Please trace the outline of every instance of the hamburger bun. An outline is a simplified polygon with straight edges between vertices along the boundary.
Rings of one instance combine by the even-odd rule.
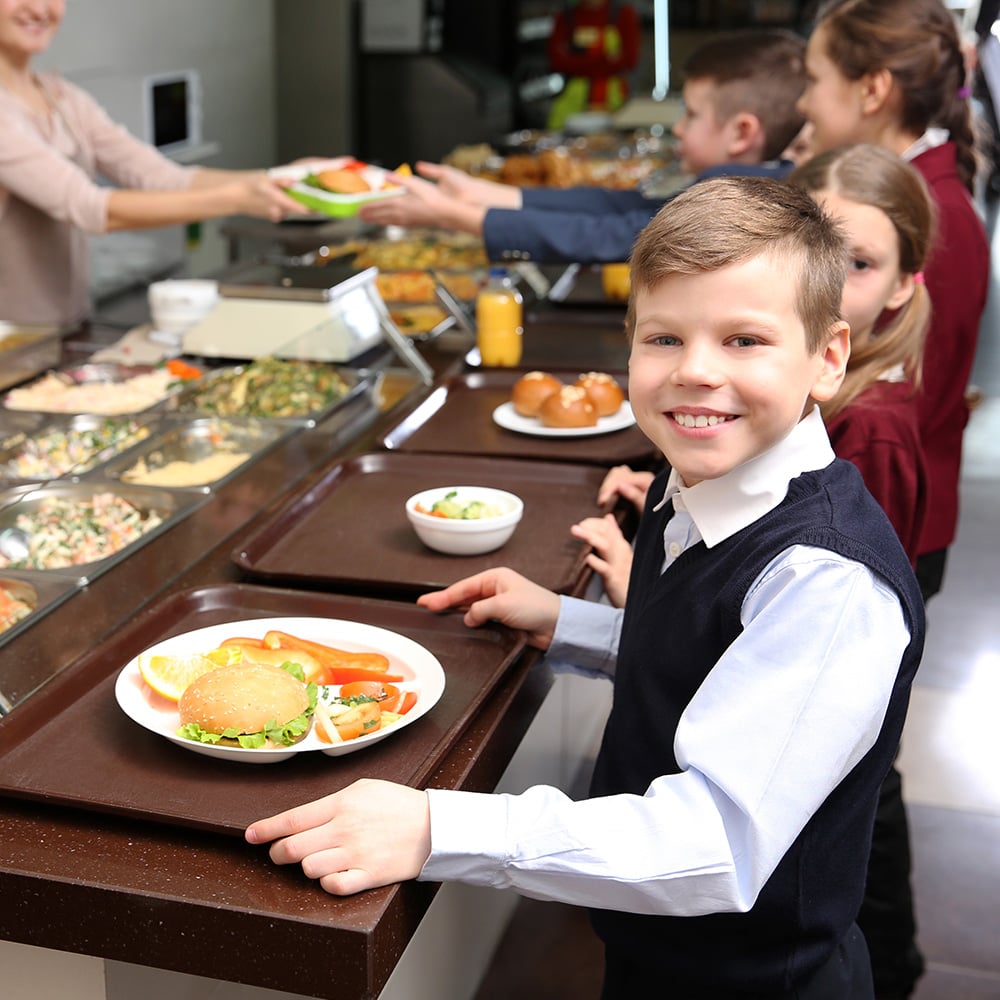
[[[597,408],[587,392],[579,386],[565,386],[545,399],[539,412],[539,419],[544,426],[558,428],[573,428],[595,426],[598,420]]]
[[[597,408],[599,417],[609,416],[618,412],[625,398],[624,392],[616,381],[611,375],[601,372],[588,372],[580,375],[575,384],[585,390],[592,400]]]
[[[515,410],[518,414],[528,417],[537,417],[541,406],[545,399],[562,388],[563,384],[559,379],[549,373],[541,371],[531,371],[520,377],[513,386],[511,400]]]
[[[371,190],[369,184],[355,171],[343,169],[332,170],[328,169],[319,172],[315,175],[320,184],[328,191],[341,194],[351,194],[367,192]]]
[[[307,686],[287,671],[273,665],[242,662],[212,670],[188,685],[178,703],[181,726],[196,725],[207,734],[222,734],[228,730],[241,735],[257,734],[270,727],[282,727],[307,712],[311,703]],[[309,730],[307,725],[298,738]]]

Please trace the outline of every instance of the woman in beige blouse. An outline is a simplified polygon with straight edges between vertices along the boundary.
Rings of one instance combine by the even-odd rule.
[[[32,72],[31,59],[48,47],[62,19],[66,0],[0,0],[0,321],[66,324],[77,322],[89,314],[87,234],[170,225],[235,214],[252,215],[277,220],[302,209],[263,171],[233,171],[179,166],[114,123],[90,95],[58,75]],[[94,183],[98,173],[119,186],[111,189]]]

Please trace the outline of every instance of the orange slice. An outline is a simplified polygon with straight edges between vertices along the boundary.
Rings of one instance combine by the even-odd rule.
[[[208,656],[200,654],[192,654],[175,656],[158,654],[141,654],[138,661],[139,671],[146,683],[156,692],[170,701],[178,701],[186,687],[196,679],[221,665]]]
[[[239,646],[233,645],[229,645],[216,648],[203,655],[217,666],[226,666],[238,663],[243,660],[243,651]]]

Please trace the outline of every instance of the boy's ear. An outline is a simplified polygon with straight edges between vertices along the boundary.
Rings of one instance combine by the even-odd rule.
[[[838,321],[831,328],[831,333],[826,345],[821,351],[822,367],[810,393],[811,397],[818,402],[824,402],[833,398],[839,390],[844,378],[850,353],[850,327],[846,322]]]
[[[763,154],[763,128],[758,117],[750,112],[738,112],[727,121],[727,130],[729,134],[728,153],[730,160],[734,161],[755,162],[761,159]]]
[[[859,79],[858,84],[860,90],[861,106],[863,113],[872,114],[878,112],[889,102],[895,83],[891,71],[884,67],[866,74]]]

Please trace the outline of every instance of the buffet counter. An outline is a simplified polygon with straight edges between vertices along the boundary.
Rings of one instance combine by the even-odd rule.
[[[327,895],[295,869],[273,866],[262,849],[246,845],[225,822],[177,822],[170,788],[139,754],[132,761],[96,745],[87,759],[48,760],[46,746],[32,735],[50,725],[49,706],[70,720],[114,706],[104,693],[128,646],[170,629],[166,609],[194,604],[199,613],[227,615],[232,606],[320,616],[358,604],[389,623],[416,612],[410,598],[361,580],[344,597],[307,584],[301,589],[248,578],[232,556],[245,539],[339,464],[386,447],[386,436],[456,379],[468,378],[468,335],[455,333],[420,346],[437,379],[430,387],[396,367],[388,351],[378,359],[381,376],[327,419],[287,437],[227,481],[169,531],[154,538],[6,643],[1,650],[4,695],[13,707],[0,722],[0,756],[6,756],[0,815],[0,941],[106,959],[106,997],[138,995],[114,986],[116,963],[145,967],[318,998],[375,997],[382,991],[409,944],[427,954],[456,940],[456,924],[422,939],[439,886],[409,882],[340,900]],[[553,690],[553,677],[539,657],[498,626],[489,640],[506,651],[501,666],[468,705],[442,705],[443,719],[452,711],[450,736],[429,741],[430,752],[413,773],[415,785],[484,791],[496,790]],[[626,370],[620,312],[554,313],[543,310],[526,318],[524,366]],[[385,749],[324,760],[337,781],[395,765],[389,739]],[[252,816],[286,763],[260,768],[238,768],[237,790]],[[398,997],[456,995],[417,958],[402,975],[422,978],[396,987]],[[82,354],[120,335],[120,331],[83,330],[69,342]],[[563,590],[581,594],[589,581],[581,558]],[[16,962],[44,961],[43,951],[3,955],[16,983]],[[548,734],[567,726],[564,703],[542,726]],[[117,806],[97,794],[87,801],[89,786],[120,792]],[[603,724],[598,711],[581,737],[591,742]],[[551,779],[529,765],[517,783]],[[308,789],[315,776],[301,770],[284,772]],[[615,456],[608,452],[597,463],[594,482]],[[197,790],[211,816],[211,785]],[[452,625],[456,644],[463,626],[453,618]]]

